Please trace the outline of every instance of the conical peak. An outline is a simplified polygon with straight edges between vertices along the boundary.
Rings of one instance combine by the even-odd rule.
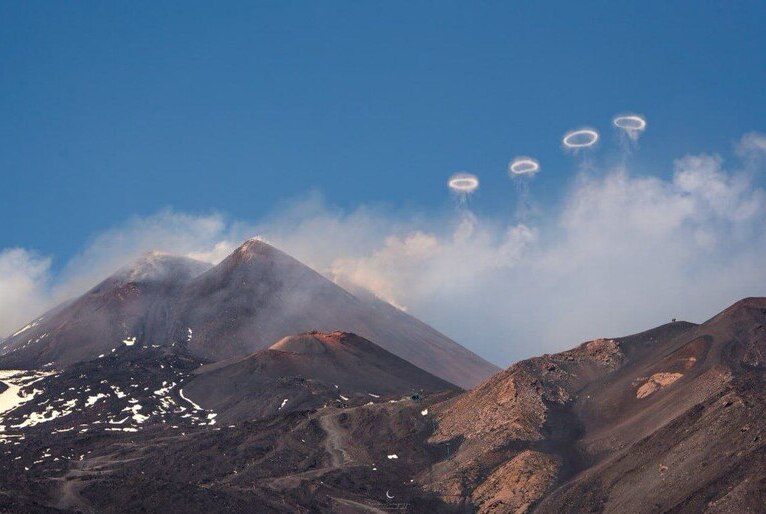
[[[247,240],[234,251],[232,255],[240,259],[247,260],[260,256],[268,256],[283,253],[259,237],[254,237]]]
[[[315,354],[326,353],[330,348],[335,347],[340,343],[352,338],[360,339],[353,334],[339,331],[331,332],[326,332],[312,331],[296,335],[288,336],[283,338],[269,347],[270,350],[285,351],[294,353]]]

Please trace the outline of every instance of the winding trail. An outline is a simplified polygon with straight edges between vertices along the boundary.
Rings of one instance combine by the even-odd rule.
[[[319,424],[326,434],[323,444],[326,450],[331,457],[331,466],[334,468],[340,468],[353,462],[353,460],[344,446],[345,432],[338,421],[339,413],[335,413],[322,416],[319,419]]]
[[[270,485],[278,489],[295,489],[302,481],[316,479],[328,473],[343,467],[353,465],[354,461],[346,447],[346,437],[345,430],[340,424],[338,418],[343,412],[335,412],[328,414],[322,414],[317,417],[320,426],[326,435],[322,443],[330,458],[330,464],[324,467],[274,478],[269,481]]]

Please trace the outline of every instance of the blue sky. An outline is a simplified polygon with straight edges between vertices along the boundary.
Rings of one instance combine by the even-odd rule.
[[[700,321],[743,295],[766,295],[766,272],[761,263],[766,250],[766,39],[764,2],[270,2],[156,2],[0,3],[0,253],[0,336],[66,297],[79,292],[135,256],[154,247],[215,261],[245,238],[258,233],[347,287],[364,287],[420,317],[496,363],[572,346],[585,338],[629,333],[677,317]],[[530,218],[517,217],[521,194],[505,172],[509,159],[528,154],[540,160],[543,169],[529,184]],[[560,140],[565,131],[585,125],[598,129],[603,137],[583,172],[583,157],[563,153]],[[610,123],[615,114],[628,111],[644,114],[650,124],[632,153],[626,153]],[[478,174],[482,184],[466,208],[457,208],[445,185],[450,174],[464,170]]]
[[[454,171],[468,169],[482,177],[481,195],[473,204],[478,211],[508,210],[506,163],[515,154],[535,155],[545,168],[534,183],[539,196],[556,198],[572,170],[558,143],[563,131],[586,123],[607,131],[612,114],[626,110],[644,113],[649,121],[640,162],[668,173],[671,158],[712,148],[725,152],[746,131],[766,128],[765,5],[758,2],[556,2],[383,2],[178,2],[4,3],[0,7],[0,174],[1,247],[23,246],[66,260],[91,235],[133,215],[146,215],[168,206],[187,212],[221,211],[237,218],[258,219],[278,202],[316,188],[341,207],[381,202],[399,207],[442,208],[448,199],[443,181]]]

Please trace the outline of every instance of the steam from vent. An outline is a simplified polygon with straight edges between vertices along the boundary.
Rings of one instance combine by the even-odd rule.
[[[719,156],[706,154],[686,156],[674,161],[672,173],[638,174],[627,165],[580,174],[570,184],[562,201],[547,208],[543,216],[530,222],[462,211],[445,213],[397,212],[365,206],[345,212],[328,205],[317,195],[311,195],[257,223],[229,222],[219,215],[192,215],[168,211],[132,220],[99,235],[58,273],[51,273],[51,259],[19,248],[0,251],[0,333],[11,334],[56,302],[81,292],[152,248],[217,263],[252,234],[265,234],[269,242],[351,290],[367,290],[406,309],[474,351],[502,365],[519,358],[564,348],[593,337],[622,335],[676,318],[701,321],[742,296],[766,295],[766,268],[762,264],[766,248],[766,192],[755,182],[766,167],[766,135],[751,132],[736,145],[740,162],[726,162]]]
[[[517,193],[517,210],[518,216],[521,221],[526,221],[528,213],[531,208],[529,182],[536,174],[540,172],[540,165],[538,161],[532,157],[520,156],[513,159],[508,166],[508,172],[514,183]]]
[[[50,301],[48,289],[50,278],[51,259],[21,248],[13,248],[0,251],[0,338],[11,334],[31,320],[48,306]]]
[[[646,120],[643,116],[635,114],[624,114],[616,116],[613,120],[613,125],[619,129],[624,134],[633,141],[637,141],[641,134],[646,130],[647,124]]]
[[[464,172],[460,172],[451,176],[447,184],[450,190],[458,199],[461,205],[465,203],[469,195],[473,194],[479,188],[479,181],[478,177],[472,174]]]
[[[600,137],[598,132],[594,129],[586,127],[571,131],[565,134],[562,139],[562,146],[566,149],[575,151],[592,147],[598,142]]]
[[[508,170],[511,176],[515,176],[534,175],[540,171],[540,166],[538,161],[534,158],[523,156],[514,158],[509,164]]]

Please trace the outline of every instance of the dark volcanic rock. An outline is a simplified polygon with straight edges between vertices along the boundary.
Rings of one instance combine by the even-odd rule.
[[[430,512],[682,512],[695,513],[762,512],[766,496],[766,362],[766,299],[744,299],[702,325],[677,322],[628,337],[590,341],[572,350],[522,361],[464,393],[361,338],[344,333],[310,334],[285,338],[264,351],[223,363],[202,362],[185,341],[166,345],[121,343],[100,358],[79,362],[63,370],[3,371],[0,404],[21,403],[0,413],[0,511],[13,512]],[[399,394],[409,388],[424,391],[420,397]]]
[[[347,509],[386,507],[387,494],[422,511],[451,511],[442,501],[420,488],[412,481],[417,473],[427,468],[437,453],[425,441],[432,428],[431,418],[421,412],[444,395],[425,395],[422,401],[373,399],[373,404],[289,412],[254,421],[221,423],[215,412],[199,408],[185,394],[196,361],[164,348],[131,348],[97,360],[81,363],[61,373],[31,377],[21,390],[33,399],[0,417],[3,472],[0,476],[0,508],[10,512],[159,512],[181,513],[221,511],[234,512],[338,512]]]
[[[202,367],[196,373],[196,378],[186,387],[187,395],[203,407],[216,411],[222,420],[237,419],[254,419],[270,416],[280,412],[317,409],[325,405],[345,405],[360,404],[423,393],[459,390],[455,386],[430,374],[361,337],[344,332],[326,333],[312,332],[284,338],[268,348],[245,358],[220,362]]]

